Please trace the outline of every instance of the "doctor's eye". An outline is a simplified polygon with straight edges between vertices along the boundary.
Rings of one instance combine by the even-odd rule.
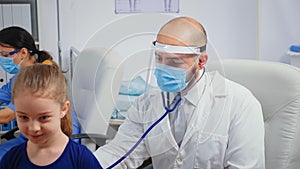
[[[156,55],[155,59],[157,63],[162,63],[162,59],[163,61],[162,56],[158,55],[157,55]]]
[[[175,58],[168,58],[166,62],[167,62],[167,65],[177,67],[183,67],[181,66],[185,64],[185,63],[182,59],[174,57]]]

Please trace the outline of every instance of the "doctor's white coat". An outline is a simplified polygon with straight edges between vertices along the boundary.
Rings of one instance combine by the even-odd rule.
[[[169,169],[174,168],[189,169],[193,168],[206,169],[240,168],[245,169],[265,169],[264,146],[264,126],[261,105],[248,89],[236,83],[226,79],[217,72],[205,73],[204,78],[200,79],[198,83],[183,97],[179,109],[186,114],[187,129],[184,138],[180,147],[176,143],[170,128],[169,118],[165,117],[156,127],[152,129],[148,135],[135,150],[120,164],[114,168],[136,168],[142,164],[145,159],[151,156],[154,169]],[[120,127],[118,132],[113,140],[108,144],[100,148],[94,153],[103,167],[107,167],[113,163],[131,148],[153,122],[157,120],[165,111],[162,99],[160,92],[153,92],[145,95],[137,99],[136,103],[130,108],[127,118]]]

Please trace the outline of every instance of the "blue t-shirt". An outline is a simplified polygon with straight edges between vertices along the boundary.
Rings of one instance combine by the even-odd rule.
[[[27,142],[13,148],[6,154],[4,156],[0,163],[0,168],[3,169],[102,169],[102,168],[98,161],[95,157],[90,150],[89,150],[84,146],[75,142],[70,139],[65,149],[60,157],[54,162],[53,163],[46,166],[38,166],[29,161],[27,154],[26,149]]]

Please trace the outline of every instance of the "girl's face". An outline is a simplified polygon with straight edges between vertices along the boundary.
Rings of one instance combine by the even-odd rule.
[[[61,120],[67,112],[69,107],[68,106],[68,100],[62,108],[59,103],[52,99],[44,98],[35,96],[28,92],[24,91],[24,92],[20,93],[14,98],[14,102],[16,109],[16,115],[18,126],[22,134],[26,136],[29,140],[31,142],[35,144],[44,145],[51,144],[51,142],[63,133],[61,129]]]

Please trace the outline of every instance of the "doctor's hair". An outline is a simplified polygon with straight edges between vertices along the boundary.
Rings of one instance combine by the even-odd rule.
[[[44,98],[51,99],[55,101],[60,104],[62,109],[66,102],[69,101],[67,81],[60,68],[55,64],[52,65],[36,63],[36,64],[29,66],[24,67],[22,71],[18,72],[15,79],[13,86],[12,93],[12,98],[13,104],[16,97],[22,97],[24,92],[28,92],[34,96]],[[61,120],[61,128],[64,133],[68,136],[72,136],[72,117],[70,107],[65,116]]]
[[[38,50],[35,44],[34,40],[32,36],[29,32],[22,28],[17,26],[10,26],[12,27],[7,27],[1,30],[0,33],[0,45],[4,47],[11,47],[16,49],[20,49],[25,48],[29,51],[31,57],[34,57],[36,62],[39,63],[41,63],[46,60],[51,60],[53,59],[51,55],[46,51],[42,50],[43,51]]]

